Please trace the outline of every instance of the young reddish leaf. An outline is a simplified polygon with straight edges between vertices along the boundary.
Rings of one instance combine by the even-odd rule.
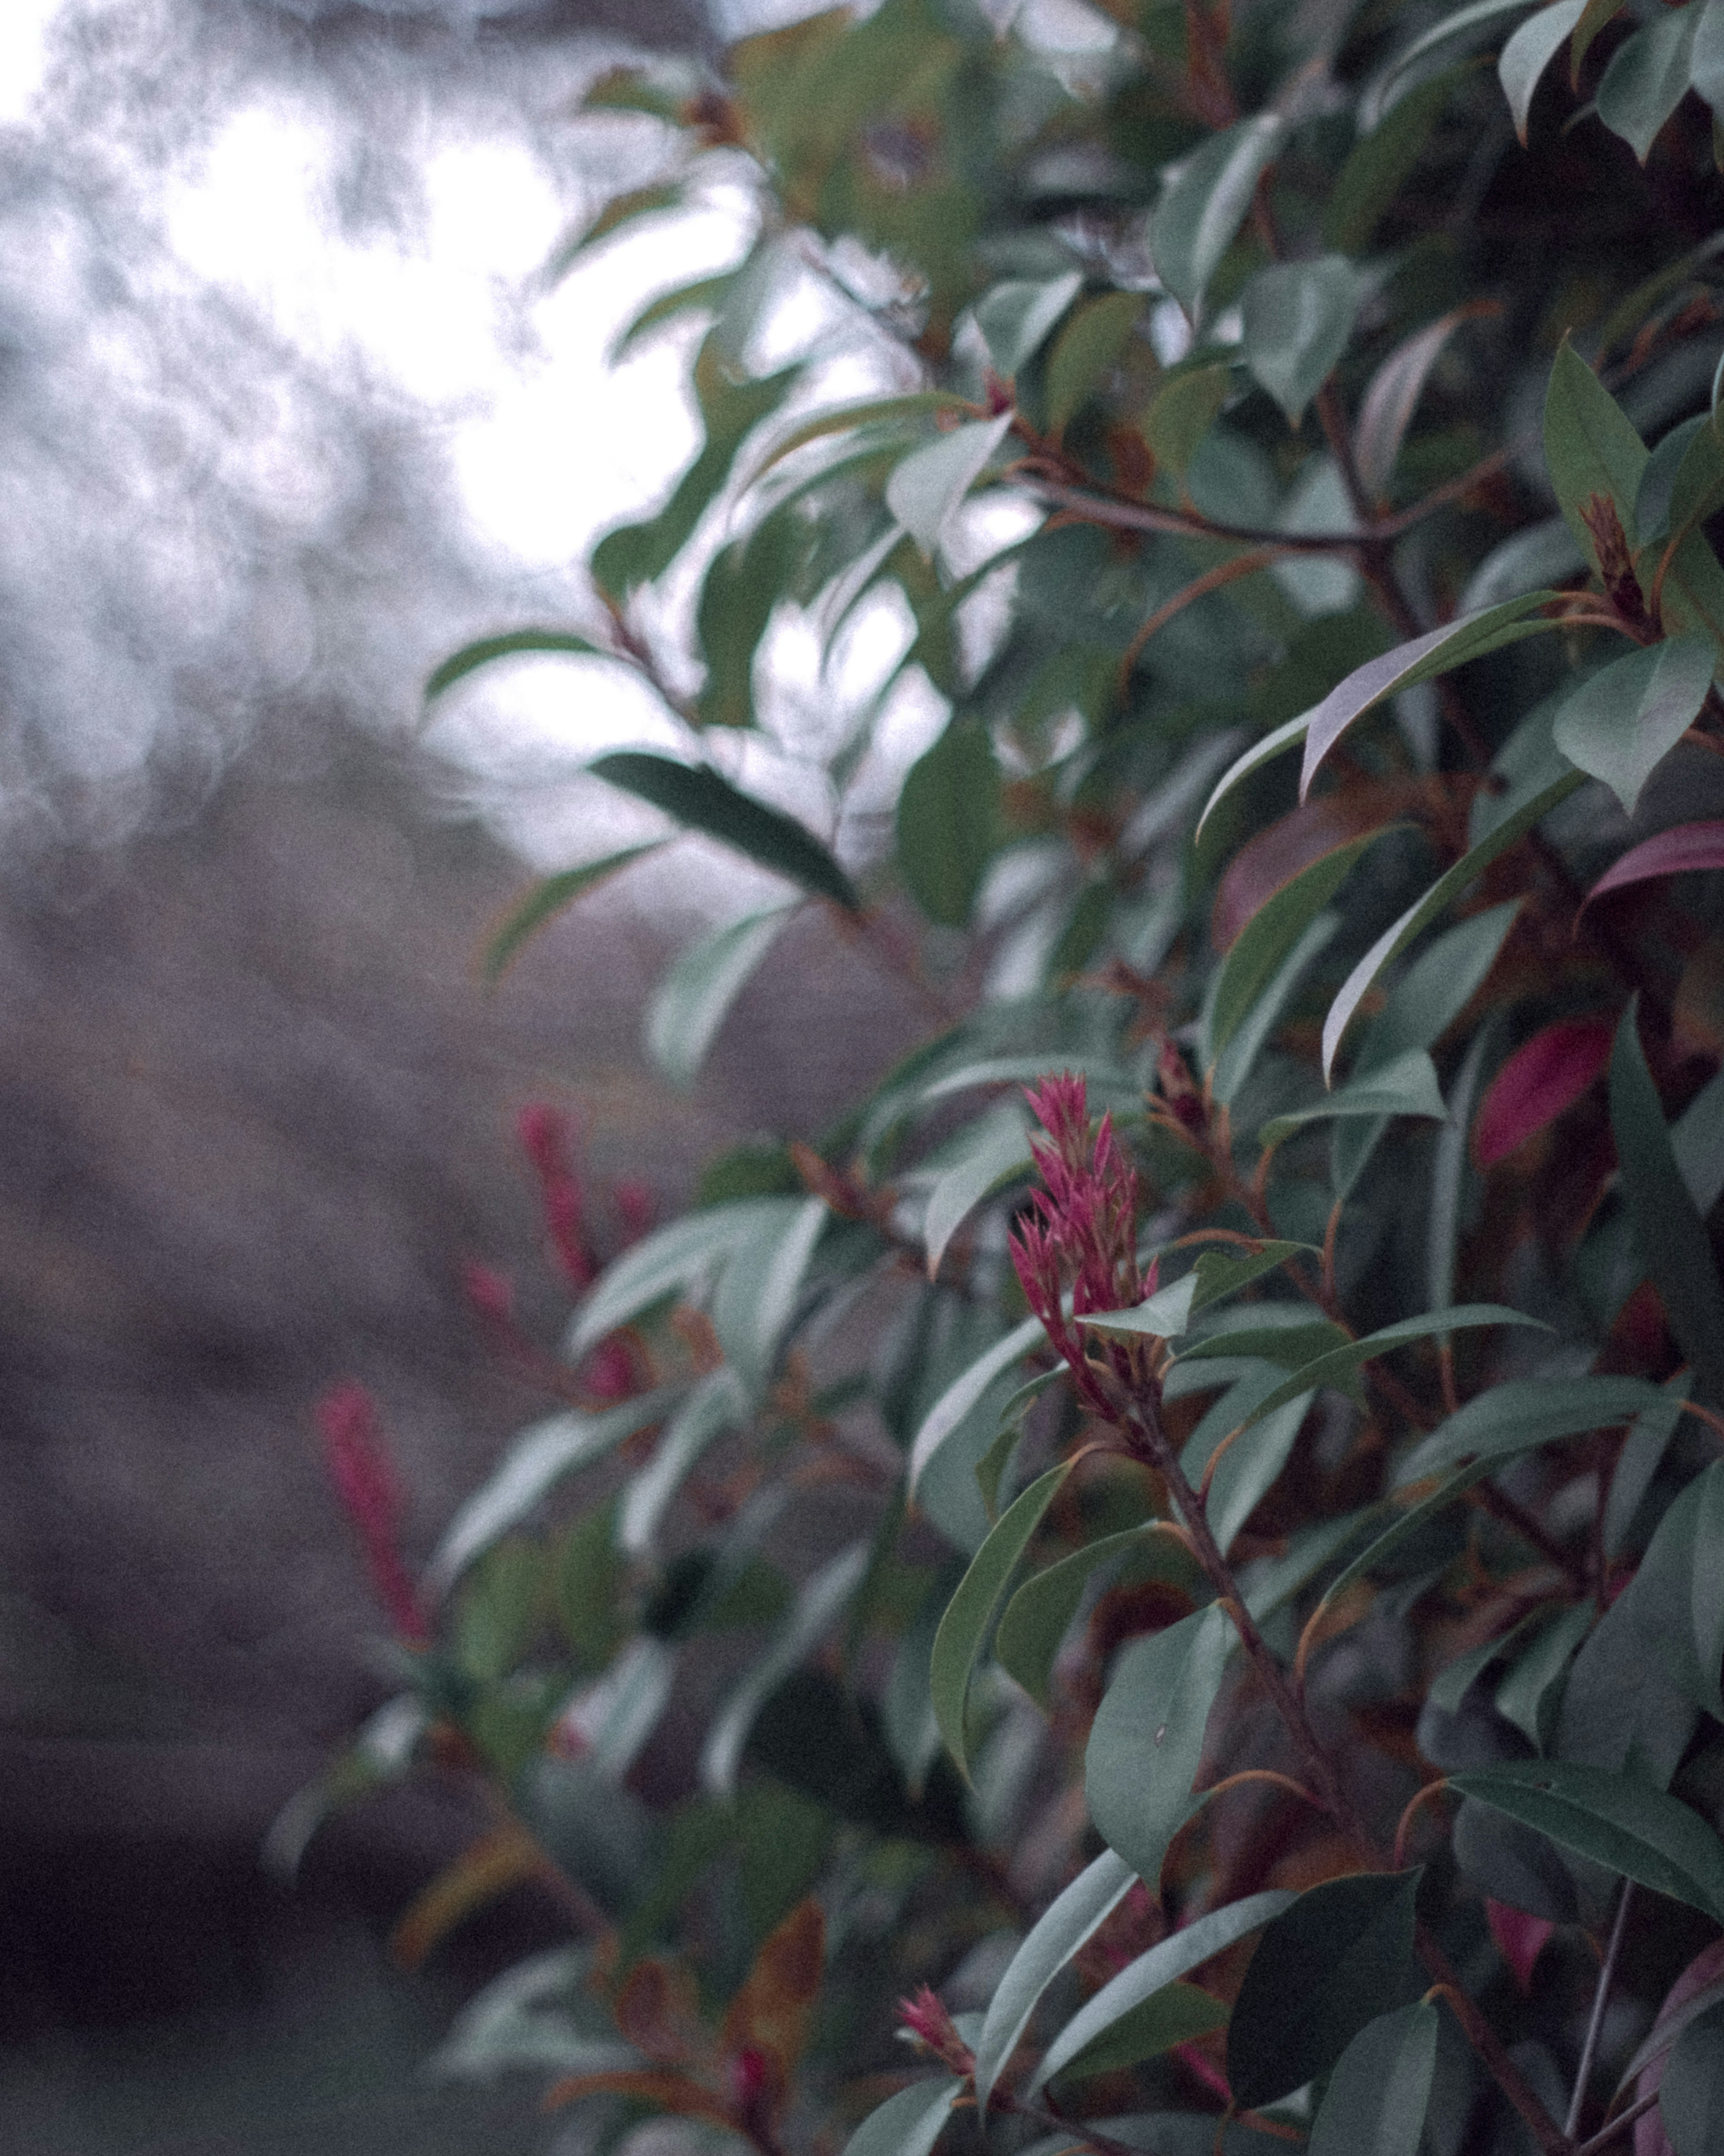
[[[687,1969],[657,1957],[640,1960],[629,1973],[616,1998],[613,2010],[619,2033],[637,2050],[660,2064],[682,2064],[700,2056],[707,2048],[706,2035],[698,2019],[696,1988]]]
[[[390,1949],[398,1964],[410,1971],[419,1968],[440,1940],[470,1914],[544,1870],[546,1859],[536,1841],[513,1820],[479,1839],[440,1872],[413,1899],[390,1935]]]
[[[1511,1970],[1522,1993],[1530,1993],[1534,1969],[1542,1950],[1557,1928],[1552,1922],[1487,1897],[1485,1903],[1487,1922],[1492,1941]]]
[[[1682,874],[1724,868],[1724,821],[1696,823],[1673,827],[1643,842],[1622,856],[1591,889],[1584,903],[1588,904],[1606,893],[1639,882]]]
[[[724,2024],[723,2041],[726,2051],[738,2059],[751,2050],[764,2055],[769,2066],[769,2102],[774,2109],[805,2046],[810,2010],[820,1988],[824,1966],[824,1921],[820,1903],[811,1896],[799,1903],[763,1942],[746,1979],[731,2003]]]
[[[1495,1166],[1556,1120],[1588,1091],[1608,1064],[1614,1032],[1611,1021],[1600,1019],[1558,1021],[1540,1030],[1511,1056],[1493,1081],[1480,1106],[1473,1134],[1474,1158],[1482,1168]]]
[[[733,2132],[736,2125],[730,2107],[715,2093],[682,2074],[670,2070],[612,2071],[570,2076],[554,2084],[542,2100],[546,2109],[556,2108],[591,2095],[617,2095],[675,2116],[704,2118]]]

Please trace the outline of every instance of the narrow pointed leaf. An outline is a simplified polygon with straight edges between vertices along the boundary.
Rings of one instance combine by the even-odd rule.
[[[1694,89],[1716,116],[1724,106],[1724,7],[1706,1],[1696,30],[1691,57],[1691,78]]]
[[[1548,1743],[1563,1681],[1574,1654],[1585,1638],[1598,1613],[1591,1600],[1573,1606],[1542,1626],[1518,1656],[1494,1695],[1496,1711],[1521,1732],[1538,1751],[1544,1752]]]
[[[917,2082],[887,2099],[865,2118],[845,2144],[842,2156],[929,2156],[951,2114],[952,2106],[965,2085],[953,2076]]]
[[[1403,1487],[1471,1457],[1499,1465],[1539,1445],[1621,1425],[1660,1401],[1659,1389],[1644,1380],[1629,1378],[1591,1376],[1566,1378],[1515,1378],[1505,1380],[1476,1396],[1414,1446],[1396,1471],[1396,1485]]]
[[[1311,2156],[1419,2156],[1436,2063],[1439,2025],[1438,2008],[1428,1999],[1372,2021],[1352,2039],[1331,2072],[1307,2143]]]
[[[1632,1614],[1665,1677],[1716,1720],[1724,1721],[1724,1696],[1719,1677],[1724,1665],[1724,1461],[1716,1461],[1692,1481],[1665,1514],[1636,1574]]]
[[[711,1273],[767,1219],[787,1223],[803,1201],[794,1198],[767,1197],[741,1199],[704,1209],[656,1230],[613,1262],[590,1291],[566,1338],[563,1353],[571,1362],[578,1362],[604,1337],[673,1295],[685,1295]]]
[[[1315,917],[1323,910],[1365,850],[1389,830],[1404,827],[1388,824],[1362,834],[1318,858],[1285,882],[1255,911],[1232,941],[1224,961],[1211,1008],[1208,1054],[1218,1058],[1247,1016],[1254,1003]]]
[[[1182,1333],[1188,1322],[1198,1284],[1195,1270],[1160,1289],[1139,1306],[1112,1312],[1077,1314],[1075,1322],[1107,1332],[1140,1337],[1172,1337]]]
[[[423,694],[428,703],[478,669],[506,657],[521,654],[549,654],[608,658],[615,656],[582,634],[546,628],[528,628],[480,639],[464,646],[439,664],[426,680]]]
[[[975,304],[975,319],[988,346],[995,370],[1004,381],[1010,382],[1044,343],[1082,289],[1082,274],[1075,270],[1048,280],[1010,280],[994,285]]]
[[[1152,1892],[1158,1892],[1161,1867],[1172,1837],[1193,1808],[1193,1784],[1202,1758],[1205,1730],[1236,1636],[1231,1622],[1219,1605],[1212,1605],[1147,1638],[1134,1640],[1121,1653],[1091,1730],[1085,1757],[1085,1789],[1091,1818],[1102,1837],[1136,1870]]]
[[[1292,1132],[1312,1122],[1342,1118],[1373,1119],[1383,1116],[1408,1116],[1441,1122],[1447,1116],[1434,1066],[1427,1050],[1410,1048],[1379,1067],[1352,1079],[1347,1085],[1306,1108],[1292,1111],[1272,1119],[1260,1132],[1260,1142],[1265,1146],[1279,1145]]]
[[[1001,837],[1001,777],[987,728],[976,718],[957,717],[906,775],[896,810],[896,860],[910,892],[930,921],[959,929],[966,924],[990,858]]]
[[[1176,1982],[1163,1988],[1121,2016],[1072,2057],[1062,2070],[1063,2078],[1069,2082],[1133,2066],[1225,2026],[1229,2013],[1224,2003],[1196,1985]]]
[[[1321,1599],[1320,1609],[1332,1606],[1357,1583],[1369,1577],[1403,1543],[1460,1497],[1488,1471],[1488,1464],[1476,1463],[1454,1471],[1437,1489],[1389,1518],[1389,1522],[1330,1583]],[[1499,1650],[1502,1642],[1494,1643]]]
[[[1655,138],[1689,88],[1691,59],[1697,23],[1702,10],[1698,0],[1691,0],[1690,5],[1655,19],[1628,39],[1613,55],[1598,86],[1596,102],[1598,117],[1606,127],[1628,142],[1644,166]]]
[[[1638,844],[1624,855],[1593,886],[1587,896],[1587,903],[1610,891],[1637,883],[1679,875],[1724,869],[1724,822],[1702,822],[1672,827]]]
[[[798,423],[773,441],[767,454],[749,477],[748,484],[755,484],[784,459],[813,441],[865,427],[922,421],[942,413],[974,412],[975,407],[954,393],[934,390],[861,400],[818,412]]]
[[[1362,484],[1374,501],[1386,499],[1404,437],[1430,373],[1449,337],[1462,323],[1483,311],[1476,302],[1455,309],[1406,339],[1377,370],[1362,401],[1355,432],[1355,456]],[[1580,5],[1580,0],[1556,0],[1557,8]]]
[[[1360,114],[1362,125],[1378,126],[1398,85],[1417,63],[1443,46],[1466,38],[1504,18],[1524,11],[1534,0],[1470,0],[1470,4],[1452,12],[1413,40],[1391,63],[1367,93]]]
[[[1312,966],[1338,933],[1342,921],[1338,910],[1326,910],[1312,919],[1266,984],[1260,988],[1213,1067],[1212,1086],[1214,1097],[1230,1108],[1240,1095],[1255,1067]]]
[[[1503,1065],[1485,1095],[1474,1129],[1472,1150],[1480,1166],[1489,1168],[1507,1158],[1536,1133],[1544,1129],[1579,1100],[1603,1072],[1609,1059],[1614,1029],[1608,1019],[1560,1020],[1534,1034]]]
[[[599,757],[587,767],[594,775],[664,811],[686,829],[710,836],[769,870],[854,912],[860,906],[855,890],[826,846],[794,818],[745,793],[709,766],[691,766],[649,751],[620,751]]]
[[[1009,410],[992,419],[967,424],[910,454],[895,466],[885,489],[886,506],[915,540],[925,556],[932,557],[951,519],[994,455],[1013,420]]]
[[[481,963],[482,976],[487,986],[495,985],[527,942],[542,927],[580,897],[636,860],[659,850],[662,841],[653,841],[621,850],[601,859],[545,878],[536,883],[508,914],[485,947]]]
[[[1669,1794],[1597,1768],[1563,1761],[1531,1760],[1501,1763],[1490,1768],[1450,1774],[1449,1785],[1460,1794],[1476,1799],[1589,1861],[1724,1922],[1724,1845],[1694,1810]]]
[[[867,1542],[857,1542],[821,1568],[803,1583],[792,1607],[765,1650],[731,1691],[711,1727],[700,1758],[700,1780],[717,1797],[732,1796],[750,1732],[767,1700],[832,1630],[861,1584],[868,1568],[870,1552]]]
[[[1303,713],[1280,724],[1236,758],[1222,775],[1209,796],[1198,824],[1195,837],[1200,839],[1207,821],[1221,800],[1239,783],[1305,737],[1311,714]]]
[[[978,1550],[948,1604],[936,1635],[931,1669],[931,1701],[943,1739],[961,1773],[969,1778],[965,1716],[972,1675],[1017,1568],[1046,1512],[1075,1463],[1067,1460],[1048,1471],[1015,1500]]]
[[[1659,2086],[1658,2112],[1674,2156],[1706,2156],[1716,2141],[1719,2118],[1724,2115],[1724,2004],[1717,2004],[1692,2018],[1678,2035]]]
[[[1161,282],[1191,315],[1198,310],[1209,280],[1232,243],[1248,212],[1258,180],[1273,157],[1280,141],[1283,125],[1275,116],[1262,114],[1213,136],[1170,172],[1151,228],[1150,249]]]
[[[1597,548],[1581,511],[1595,495],[1614,505],[1630,552],[1638,545],[1634,511],[1649,454],[1634,428],[1572,345],[1565,341],[1553,364],[1545,403],[1543,432],[1546,462],[1560,507],[1587,560],[1597,566]]]
[[[706,1450],[721,1435],[741,1425],[747,1414],[747,1395],[734,1371],[722,1366],[700,1382],[666,1422],[650,1462],[632,1479],[623,1498],[617,1539],[623,1552],[637,1557],[650,1548],[665,1510]]]
[[[1256,274],[1243,295],[1244,352],[1249,370],[1296,428],[1306,408],[1346,351],[1365,288],[1360,272],[1344,255],[1328,254],[1311,260],[1272,264]]]
[[[1193,1559],[1174,1532],[1162,1523],[1152,1522],[1105,1536],[1039,1572],[1016,1589],[1000,1619],[993,1647],[997,1661],[1044,1711],[1048,1711],[1054,1662],[1061,1643],[1082,1602],[1090,1577],[1099,1567],[1116,1568],[1128,1578],[1157,1578],[1195,1590],[1198,1582]]]
[[[1689,633],[1624,655],[1587,679],[1565,700],[1553,725],[1555,745],[1578,767],[1608,784],[1631,816],[1645,782],[1696,719],[1711,687],[1718,653],[1710,636]]]
[[[1637,1515],[1682,1418],[1684,1404],[1692,1380],[1686,1373],[1665,1383],[1659,1404],[1643,1411],[1630,1426],[1610,1480],[1602,1528],[1603,1545],[1607,1556],[1614,1558],[1621,1554]]]
[[[1531,103],[1538,84],[1552,59],[1579,24],[1587,0],[1555,0],[1521,24],[1505,45],[1499,59],[1498,73],[1522,147],[1526,146]]]
[[[930,1409],[912,1440],[908,1481],[912,1495],[934,1455],[964,1420],[996,1378],[1045,1342],[1046,1334],[1039,1321],[1030,1317],[998,1341],[956,1379]]]
[[[1000,1114],[986,1121],[975,1133],[975,1142],[964,1157],[945,1172],[931,1190],[922,1230],[930,1278],[935,1276],[950,1240],[978,1203],[1031,1165],[1026,1117],[1015,1106],[1008,1105]]]
[[[745,916],[699,940],[675,959],[654,991],[646,1017],[645,1045],[652,1062],[680,1089],[692,1086],[731,1009],[791,916],[793,908],[780,906]]]

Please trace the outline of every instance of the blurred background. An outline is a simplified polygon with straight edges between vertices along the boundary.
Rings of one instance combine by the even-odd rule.
[[[565,2132],[523,2092],[431,2090],[420,2070],[446,2016],[480,1979],[557,1927],[526,1894],[464,1929],[414,1981],[390,1965],[387,1927],[469,1828],[420,1794],[342,1820],[316,1841],[297,1892],[264,1876],[258,1846],[275,1811],[388,1688],[367,1646],[382,1628],[318,1451],[310,1404],[345,1374],[374,1389],[410,1486],[409,1553],[420,1558],[508,1435],[546,1403],[490,1345],[461,1290],[468,1259],[508,1274],[527,1331],[554,1342],[564,1311],[513,1127],[522,1105],[553,1101],[581,1131],[603,1235],[614,1179],[644,1176],[661,1210],[682,1201],[706,1153],[751,1131],[812,1132],[845,1095],[916,1036],[921,1014],[813,919],[746,997],[692,1094],[652,1077],[637,1045],[647,987],[690,929],[758,904],[762,878],[686,839],[565,916],[487,995],[476,957],[526,880],[657,832],[656,817],[579,773],[598,747],[660,738],[663,720],[599,666],[522,660],[423,710],[429,669],[470,635],[594,617],[579,557],[604,526],[657,501],[697,442],[680,327],[608,366],[610,341],[653,293],[735,259],[747,237],[747,197],[724,193],[546,274],[610,193],[653,177],[666,151],[655,122],[577,110],[594,74],[645,45],[693,51],[811,10],[747,0],[6,0],[0,42],[0,2150],[41,2156],[552,2150]],[[803,813],[793,740],[820,716],[790,654],[752,783]],[[882,738],[907,762],[934,721],[911,690]]]

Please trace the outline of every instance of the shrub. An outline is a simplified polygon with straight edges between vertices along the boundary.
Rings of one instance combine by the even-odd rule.
[[[661,511],[595,548],[596,628],[516,631],[454,655],[430,692],[523,649],[636,671],[685,732],[684,751],[608,753],[596,774],[782,878],[786,896],[685,952],[649,1014],[653,1053],[685,1082],[795,909],[818,906],[943,1013],[937,1029],[834,1129],[715,1162],[695,1207],[591,1275],[572,1166],[542,1121],[530,1133],[577,1307],[555,1378],[572,1403],[519,1438],[412,1590],[388,1556],[388,1481],[352,1397],[335,1404],[374,1573],[403,1608],[403,1691],[280,1831],[427,1759],[485,1780],[498,1825],[403,1920],[410,1953],[511,1880],[554,1876],[581,1943],[511,1973],[454,2030],[446,2066],[542,2070],[554,2100],[672,2114],[755,2145],[914,2156],[986,2128],[1003,2150],[1239,2151],[1305,2139],[1324,2156],[1717,2144],[1711,2093],[1724,2070],[1724,1300],[1708,1219],[1723,1186],[1723,578],[1706,526],[1724,501],[1718,218],[1724,11],[1491,0],[1460,8],[1116,0],[1109,13],[892,0],[742,43],[717,77],[664,68],[608,77],[593,103],[658,117],[669,177],[607,210],[582,245],[703,192],[744,191],[756,234],[740,267],[655,300],[629,336],[694,319],[703,448]],[[830,660],[818,724],[774,721],[765,648],[793,631]],[[866,613],[900,627],[894,668],[846,705],[834,654]],[[497,972],[529,932],[639,849],[538,886],[492,948]],[[882,726],[941,711],[883,830]],[[672,1696],[701,1722],[697,1768],[639,1765]],[[791,762],[827,787],[834,844],[766,797]]]

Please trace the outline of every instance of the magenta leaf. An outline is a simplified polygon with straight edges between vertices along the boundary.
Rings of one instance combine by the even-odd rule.
[[[1493,1167],[1551,1123],[1583,1095],[1608,1064],[1614,1035],[1612,1022],[1600,1018],[1555,1022],[1532,1037],[1504,1064],[1487,1091],[1474,1127],[1474,1156],[1481,1168]]]

